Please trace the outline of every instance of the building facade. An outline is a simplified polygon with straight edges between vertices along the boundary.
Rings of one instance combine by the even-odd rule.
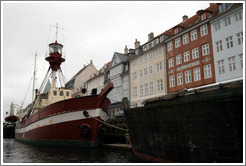
[[[135,43],[135,55],[130,57],[130,80],[131,98],[130,107],[137,107],[145,105],[143,102],[147,99],[164,95],[167,93],[166,84],[166,60],[165,56],[163,43],[166,38],[169,38],[165,34],[154,37],[153,33],[148,34],[148,42],[140,46],[140,42],[136,40]]]
[[[216,79],[216,82],[219,82],[243,77],[243,19],[243,4],[222,3],[218,3],[219,10],[217,15],[211,22],[212,39],[213,45],[214,59]]]
[[[190,18],[189,19],[187,15],[183,16],[183,20],[184,21],[163,33],[171,37],[165,41],[165,45],[167,61],[167,77],[168,93],[176,92],[184,89],[189,88],[210,84],[215,82],[214,62],[213,55],[213,50],[211,32],[210,23],[210,19],[216,14],[218,7],[216,4],[210,4],[210,7],[204,10],[199,10],[195,15]]]
[[[117,116],[123,115],[123,111],[122,100],[125,97],[130,98],[129,93],[130,95],[129,88],[129,56],[130,54],[134,54],[134,50],[130,49],[129,53],[127,48],[125,48],[125,54],[120,54],[122,53],[115,52],[112,58],[110,66],[108,70],[105,74],[105,80],[104,85],[108,84],[108,82],[112,82],[114,85],[114,89],[109,93],[107,97],[111,100],[111,104],[108,111],[109,117],[110,118],[114,118]]]

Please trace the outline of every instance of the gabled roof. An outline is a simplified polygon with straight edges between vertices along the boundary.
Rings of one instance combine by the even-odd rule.
[[[105,64],[106,65],[106,69],[104,65],[101,69],[100,69],[98,74],[93,77],[92,77],[88,80],[86,81],[89,81],[103,74],[108,70],[111,63],[111,61]],[[105,69],[104,71],[102,70]]]
[[[117,52],[115,52],[115,56],[116,54],[122,62],[124,62],[128,61],[128,55],[119,53]]]

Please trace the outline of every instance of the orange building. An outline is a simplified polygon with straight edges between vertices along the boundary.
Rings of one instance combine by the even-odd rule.
[[[210,20],[217,12],[218,8],[217,4],[210,4],[210,7],[204,10],[199,10],[195,15],[190,18],[189,19],[187,15],[183,16],[183,20],[184,21],[163,33],[171,37],[165,41],[166,55],[167,61],[167,85],[168,93],[176,92],[186,88],[191,88],[213,83],[215,82],[215,76],[214,63],[212,41],[210,24]]]

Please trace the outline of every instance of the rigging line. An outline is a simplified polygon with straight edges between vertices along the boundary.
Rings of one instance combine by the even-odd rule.
[[[24,104],[28,91],[29,91],[32,80],[32,79],[31,77],[29,84],[29,85],[24,98],[22,102],[21,107],[21,109]]]
[[[41,85],[39,90],[40,92],[43,91],[44,88],[44,84],[47,82],[48,78],[48,74],[50,70],[50,67],[49,67],[44,79]]]
[[[64,83],[65,85],[67,83],[67,79],[63,73],[61,67],[60,69]]]
[[[123,130],[128,132],[128,130],[123,128],[117,127],[119,126],[112,125],[103,121],[93,117],[90,115],[88,116],[106,125],[110,126],[114,128],[116,128],[120,130]]]

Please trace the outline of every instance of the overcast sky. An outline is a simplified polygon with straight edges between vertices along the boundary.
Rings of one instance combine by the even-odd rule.
[[[9,108],[12,101],[16,104],[20,105],[24,100],[24,107],[31,102],[31,93],[32,85],[27,93],[28,88],[33,74],[34,62],[34,57],[36,50],[38,55],[37,60],[37,75],[36,88],[39,88],[48,69],[48,62],[44,59],[48,49],[48,44],[54,41],[55,33],[55,26],[57,22],[59,27],[63,28],[58,30],[58,42],[64,45],[64,52],[66,60],[61,66],[66,78],[68,80],[86,64],[87,65],[91,59],[98,70],[106,63],[110,61],[115,51],[123,54],[125,45],[129,48],[134,48],[135,39],[139,40],[141,44],[147,43],[149,33],[153,32],[155,36],[180,23],[183,15],[193,16],[199,10],[209,7],[209,1],[190,1],[192,2],[179,1],[169,2],[165,1],[147,2],[149,1],[137,2],[102,2],[98,1],[90,2],[31,2],[1,2],[1,17],[2,24],[1,31],[2,37],[1,48],[1,74],[2,88],[1,92],[2,98],[2,111],[4,115]],[[25,98],[26,92],[28,96]]]

